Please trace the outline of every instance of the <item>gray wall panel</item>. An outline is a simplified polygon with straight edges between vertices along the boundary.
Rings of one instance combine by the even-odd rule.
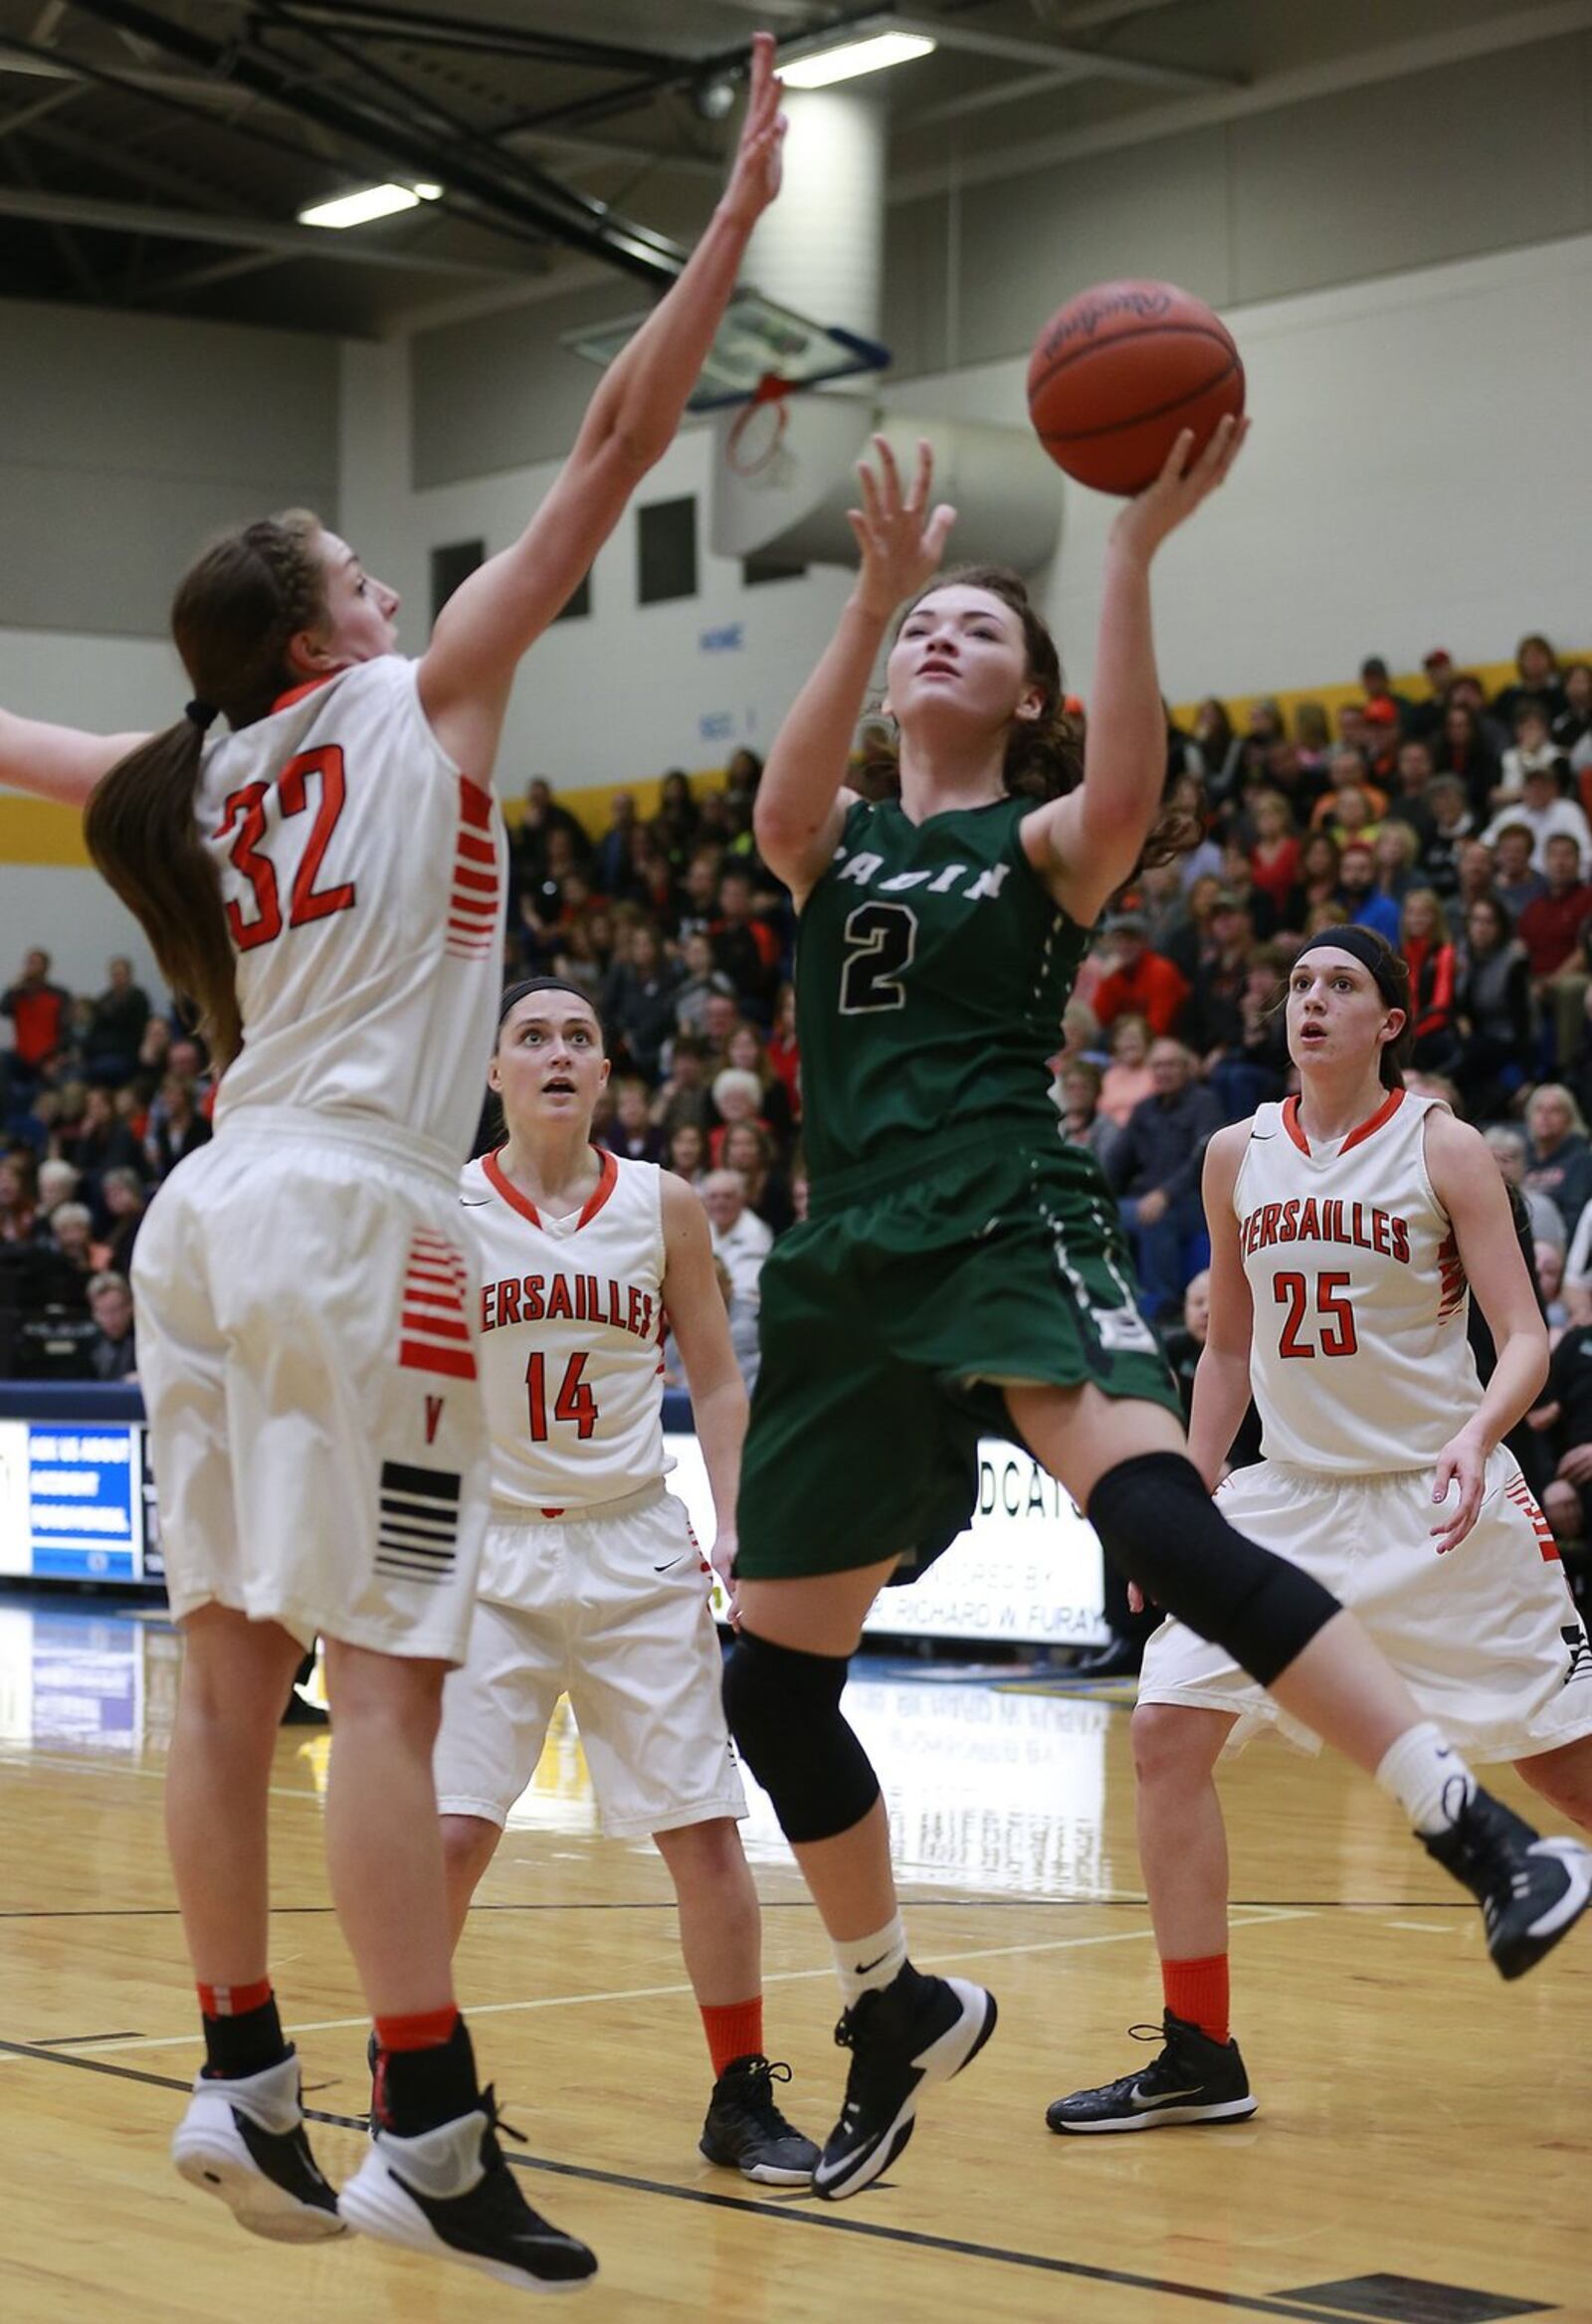
[[[1067,298],[1097,281],[1135,276],[1172,280],[1218,305],[1230,297],[1223,131],[1206,129],[966,190],[962,198],[960,360],[968,363],[1026,349],[1043,320]]]
[[[1584,39],[1550,42],[1234,121],[1227,128],[1232,176],[1233,298],[1254,300],[1558,237],[1588,228]]]
[[[131,636],[164,635],[172,585],[206,535],[275,506],[306,501],[336,519],[339,355],[336,340],[227,325],[179,322],[14,302],[0,308],[0,626]]]
[[[563,331],[643,311],[648,301],[643,287],[618,280],[416,334],[412,354],[413,430],[413,486],[421,489],[562,457],[570,449],[599,376],[598,369],[558,344]]]

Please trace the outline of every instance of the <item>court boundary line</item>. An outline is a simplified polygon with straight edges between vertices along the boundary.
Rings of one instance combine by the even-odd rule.
[[[1146,1896],[1074,1896],[1058,1897],[902,1897],[902,1910],[913,1913],[938,1910],[1030,1910],[1148,1909]],[[1467,1914],[1477,1909],[1472,1900],[1229,1898],[1229,1909],[1268,1914],[1289,1911],[1311,1913],[1339,1910],[1372,1912],[1414,1910]],[[472,1901],[471,1914],[675,1911],[675,1898],[646,1900],[527,1900]],[[121,1917],[178,1918],[180,1907],[0,1908],[0,1921]],[[271,1905],[273,1918],[334,1915],[335,1907],[329,1903]],[[760,1898],[760,1911],[816,1910],[809,1897]]]
[[[1346,2324],[1343,2312],[1301,2305],[1285,2293],[1269,2296],[1228,2291],[1072,2260],[833,2215],[833,2207],[816,2208],[818,2199],[810,2197],[780,2204],[663,2182],[529,2154],[507,2156],[512,2167],[594,2185],[762,2218],[910,2248],[1176,2297],[1245,2313],[1302,2319],[1304,2324]],[[0,2052],[124,2079],[186,2095],[192,2087],[189,2081],[0,2038]],[[365,2119],[305,2107],[305,2119],[362,2134],[367,2127]],[[1548,2306],[1539,2313],[1563,2312]]]

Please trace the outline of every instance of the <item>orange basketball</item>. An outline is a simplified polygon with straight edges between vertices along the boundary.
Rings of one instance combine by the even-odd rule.
[[[1143,489],[1157,475],[1181,430],[1193,428],[1197,454],[1224,415],[1244,412],[1245,374],[1236,343],[1217,315],[1204,303],[1171,285],[1121,280],[1096,286],[1069,301],[1048,321],[1035,343],[1027,379],[1030,418],[1048,453],[1069,476],[1097,489],[1126,496]]]

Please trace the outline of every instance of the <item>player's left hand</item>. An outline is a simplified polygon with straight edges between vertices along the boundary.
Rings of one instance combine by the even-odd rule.
[[[733,1574],[734,1563],[737,1551],[737,1538],[733,1531],[722,1531],[717,1535],[709,1555],[709,1562],[724,1591],[727,1603],[727,1618],[732,1628],[738,1631],[740,1624],[738,1590]]]
[[[1463,1430],[1443,1448],[1436,1465],[1432,1497],[1435,1503],[1447,1502],[1452,1484],[1459,1484],[1458,1503],[1430,1529],[1439,1555],[1449,1552],[1463,1542],[1476,1523],[1485,1493],[1486,1449]]]
[[[749,227],[778,195],[782,179],[782,150],[788,122],[779,109],[783,89],[774,71],[775,40],[770,32],[754,34],[747,108],[729,180],[720,206],[723,211]]]

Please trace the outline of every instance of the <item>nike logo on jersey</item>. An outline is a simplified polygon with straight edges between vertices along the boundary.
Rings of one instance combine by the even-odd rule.
[[[659,1574],[667,1573],[680,1564],[688,1553],[680,1553],[682,1554],[662,1565],[655,1565],[653,1570]]]
[[[461,1207],[482,1207],[493,1200],[493,1196],[481,1197],[474,1197],[460,1196]]]

